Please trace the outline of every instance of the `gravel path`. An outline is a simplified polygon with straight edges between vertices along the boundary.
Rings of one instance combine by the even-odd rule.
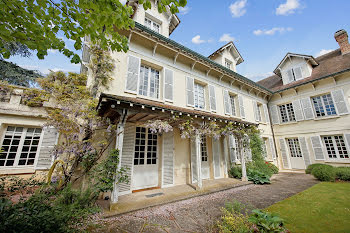
[[[250,185],[231,189],[194,198],[138,211],[107,219],[101,219],[97,215],[95,221],[99,226],[88,230],[94,232],[150,232],[154,233],[161,232],[211,232],[213,226],[221,216],[221,209],[227,201],[237,200],[243,203],[248,204],[256,208],[265,208],[275,203],[302,191],[317,183],[317,181],[310,175],[299,173],[280,173],[274,177],[271,185]]]

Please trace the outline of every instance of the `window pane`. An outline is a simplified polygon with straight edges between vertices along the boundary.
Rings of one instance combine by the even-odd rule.
[[[292,103],[288,103],[290,104],[286,104],[286,107],[288,115],[288,120],[291,121],[295,121],[295,118],[294,111]]]
[[[327,153],[329,158],[337,158],[336,153],[335,147],[333,143],[332,137],[330,136],[324,136],[323,139],[324,143],[326,147]]]
[[[334,137],[338,151],[339,157],[342,158],[349,158],[349,157],[346,146],[344,141],[343,136],[334,136]]]
[[[203,85],[196,83],[195,82],[194,89],[194,99],[195,107],[202,109],[204,109],[205,105],[204,87]]]
[[[316,114],[317,117],[325,116],[325,113],[321,98],[319,95],[318,97],[314,97],[312,98]]]
[[[140,75],[139,90],[139,94],[142,95],[147,96],[148,90],[148,74],[149,70],[148,67],[142,66],[140,68]]]
[[[324,107],[326,111],[327,115],[336,115],[336,112],[334,104],[332,99],[331,94],[326,94],[328,95],[323,95],[322,98],[324,103]]]
[[[235,96],[230,95],[229,97],[230,97],[231,112],[233,116],[236,116],[236,112],[235,101]]]
[[[288,122],[288,119],[286,107],[285,105],[281,105],[279,106],[281,118],[282,122]]]

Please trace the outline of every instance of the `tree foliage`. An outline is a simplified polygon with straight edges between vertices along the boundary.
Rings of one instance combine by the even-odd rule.
[[[31,87],[35,82],[36,79],[41,76],[37,71],[25,69],[11,62],[9,62],[0,59],[0,80],[5,81],[6,81],[10,84],[23,86],[27,87]]]
[[[75,50],[81,50],[83,45],[83,38],[88,37],[93,44],[100,44],[102,50],[122,51],[126,52],[128,48],[128,41],[126,37],[118,33],[117,29],[128,29],[135,25],[131,17],[133,11],[132,7],[124,5],[118,0],[63,0],[59,1],[51,0],[8,0],[4,1],[0,1],[0,53],[4,58],[8,58],[13,54],[7,45],[11,41],[25,46],[31,50],[36,51],[37,58],[42,59],[46,56],[49,49],[53,49],[58,50],[66,56],[70,58],[72,63],[80,63],[80,58],[78,54],[66,47],[65,41],[57,35],[62,31],[66,38],[74,41],[74,46]],[[178,7],[185,7],[187,0],[162,0],[157,2],[158,12],[165,12],[169,6],[170,13],[178,13]],[[139,0],[137,4],[142,4],[145,10],[152,8],[150,0]]]

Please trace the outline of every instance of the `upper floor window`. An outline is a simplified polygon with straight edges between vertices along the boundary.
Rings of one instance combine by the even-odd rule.
[[[201,139],[201,161],[208,161],[207,146],[206,137],[204,134]]]
[[[0,167],[25,166],[34,165],[35,159],[37,155],[42,129],[40,128],[28,128],[22,127],[8,126],[3,139],[1,147],[3,151],[0,154]]]
[[[139,90],[139,94],[141,95],[148,96],[154,98],[159,98],[159,71],[149,67],[142,65],[141,64],[140,71]]]
[[[303,78],[303,74],[302,69],[299,65],[298,67],[295,67],[290,69],[285,72],[285,73],[287,77],[288,83],[290,83],[298,80]]]
[[[203,109],[205,108],[205,93],[204,95],[205,86],[198,83],[194,83],[194,106],[198,108]]]
[[[279,108],[282,122],[288,122],[297,120],[295,118],[295,116],[294,111],[292,103],[287,103],[289,104],[280,105]]]
[[[145,18],[145,26],[152,30],[158,32],[156,33],[160,33],[160,24],[159,24],[148,18]]]
[[[334,136],[324,136],[322,137],[325,145],[328,156],[330,159],[334,159],[341,158],[341,159],[345,158],[349,158],[349,156],[345,143],[344,139],[342,135],[336,135]]]
[[[291,139],[287,139],[287,141],[291,157],[302,157],[302,154],[298,138],[293,138]]]
[[[231,108],[231,114],[234,116],[236,116],[236,96],[232,95],[229,95],[229,97]]]
[[[338,114],[336,112],[335,106],[331,95],[332,94],[326,94],[320,96],[312,97],[312,99],[316,115],[316,117],[329,116]]]
[[[232,62],[226,59],[225,60],[225,67],[229,69],[231,69],[232,65]]]
[[[263,104],[257,103],[256,104],[256,115],[257,119],[256,120],[260,122],[262,121],[261,111],[262,105]]]

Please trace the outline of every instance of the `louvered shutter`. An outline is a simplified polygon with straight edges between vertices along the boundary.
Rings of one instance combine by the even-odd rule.
[[[129,55],[128,58],[127,79],[126,77],[126,91],[131,92],[137,94],[138,83],[140,67],[140,59],[136,57]]]
[[[231,163],[235,163],[236,161],[237,156],[236,155],[237,153],[236,148],[236,144],[235,137],[232,135],[230,135],[229,137],[229,141],[230,157]]]
[[[269,107],[271,115],[271,118],[272,124],[280,124],[279,116],[278,114],[277,105],[273,105]]]
[[[42,140],[41,144],[38,158],[37,163],[35,168],[38,169],[48,169],[52,166],[53,158],[52,151],[57,143],[58,137],[58,133],[57,129],[50,127],[44,127],[43,130]]]
[[[192,179],[192,183],[197,183],[198,179],[197,170],[198,168],[196,154],[197,153],[196,150],[197,150],[196,141],[191,139],[190,141],[191,145],[191,169]]]
[[[163,171],[163,176],[162,180],[163,186],[167,186],[175,184],[174,183],[174,134],[172,131],[163,134],[163,166],[162,173]]]
[[[263,106],[265,117],[265,121],[266,123],[270,123],[270,121],[268,109],[266,104],[263,104]]]
[[[224,104],[225,114],[231,115],[232,112],[230,103],[230,99],[228,90],[224,90]]]
[[[298,138],[301,150],[304,160],[305,165],[306,167],[310,165],[311,164],[310,159],[308,148],[307,146],[305,137],[300,137]]]
[[[220,152],[220,141],[213,138],[212,140],[213,154],[214,172],[214,177],[216,178],[221,177],[220,160],[221,153]]]
[[[300,121],[304,120],[303,111],[302,113],[301,105],[299,100],[296,100],[292,102],[294,112],[296,120],[296,121]]]
[[[282,158],[282,160],[284,168],[289,168],[288,156],[287,155],[287,150],[285,142],[285,140],[283,139],[278,140],[280,141],[280,147]]]
[[[305,121],[306,120],[314,119],[314,112],[312,107],[310,98],[304,98],[300,100],[302,109],[303,109],[304,117]]]
[[[349,154],[350,151],[350,134],[344,134],[344,136],[347,146],[347,150]]]
[[[134,154],[135,144],[136,130],[136,126],[133,124],[126,124],[124,128],[123,147],[122,152],[122,156],[121,154],[120,159],[121,167],[126,169],[126,174],[129,180],[129,182],[123,182],[119,184],[119,191],[120,193],[124,192],[127,193],[131,192],[132,170],[133,166]]]
[[[348,114],[349,112],[347,104],[345,99],[344,94],[342,89],[338,90],[332,91],[332,97],[335,104],[337,110],[337,114],[340,115]]]
[[[274,142],[272,137],[269,137],[269,140],[271,152],[272,158],[275,159],[276,157],[276,152]]]
[[[324,154],[323,147],[322,143],[321,138],[320,136],[314,136],[310,137],[314,153],[316,161],[317,160],[323,160],[325,159]]]
[[[308,64],[305,62],[302,66],[302,73],[304,78],[311,76],[310,75],[310,71],[308,67]]]
[[[288,83],[290,83],[294,81],[294,78],[292,69],[291,69],[286,72],[287,76]]]
[[[194,106],[194,79],[190,77],[186,77],[186,84],[187,100],[187,105],[190,106]]]
[[[241,118],[245,118],[245,114],[244,103],[243,96],[239,95],[238,98],[239,104],[240,114]]]
[[[168,69],[165,69],[164,87],[164,99],[167,101],[173,101],[173,86],[174,84],[173,71]]]
[[[298,80],[303,78],[302,70],[301,67],[297,67],[293,69],[295,75],[295,79]]]
[[[215,86],[211,85],[209,85],[209,94],[210,110],[212,111],[216,111],[216,101]]]
[[[254,113],[255,121],[259,121],[258,106],[255,100],[252,100],[253,107]]]

